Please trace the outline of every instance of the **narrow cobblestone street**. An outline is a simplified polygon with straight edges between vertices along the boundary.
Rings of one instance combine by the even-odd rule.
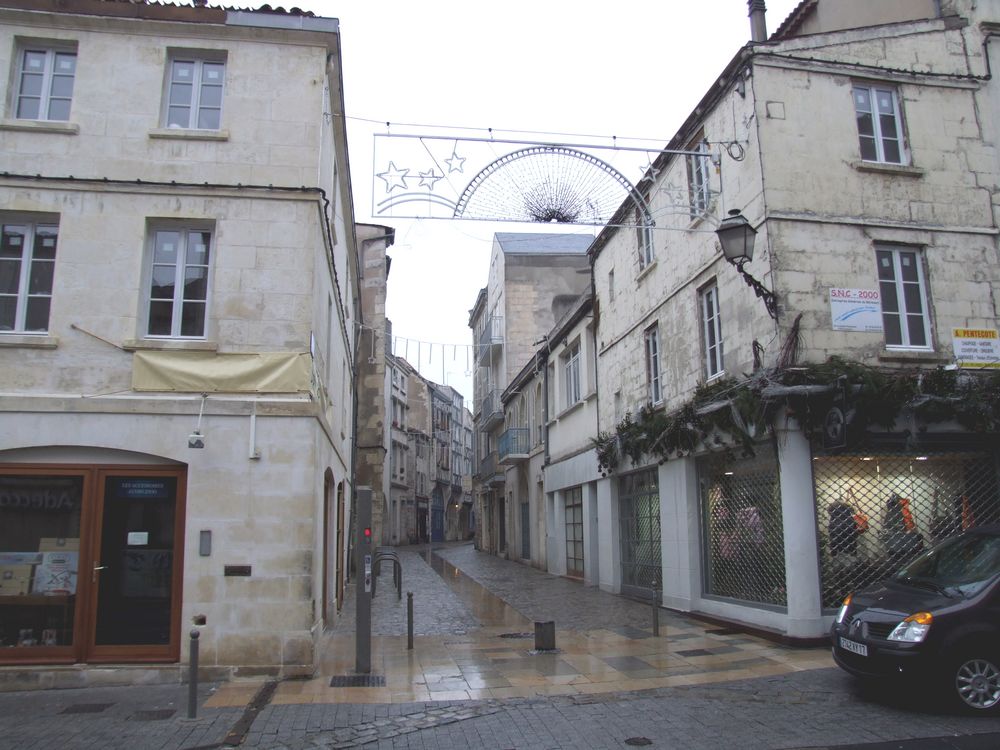
[[[237,746],[279,750],[327,750],[331,748],[621,748],[639,744],[657,748],[823,748],[871,743],[870,748],[994,748],[1000,745],[1000,719],[972,719],[945,712],[917,695],[863,687],[833,666],[826,648],[793,648],[661,610],[659,637],[652,636],[652,607],[475,551],[470,543],[399,549],[403,570],[402,597],[393,589],[391,568],[382,569],[373,608],[373,675],[384,687],[330,687],[333,678],[353,675],[353,597],[349,597],[337,628],[327,634],[322,665],[315,678],[274,683],[260,678],[204,687],[197,720],[183,719],[186,687],[148,686],[0,694],[0,747],[4,750],[147,748],[194,750]],[[532,653],[533,623],[555,621],[557,653]],[[414,592],[415,635],[413,652],[406,649],[406,592]]]

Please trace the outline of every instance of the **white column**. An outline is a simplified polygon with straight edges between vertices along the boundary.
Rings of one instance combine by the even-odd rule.
[[[678,458],[667,462],[659,468],[658,477],[661,508],[662,582],[662,601],[666,606],[683,611],[691,611],[693,599],[701,591],[701,575],[699,501],[696,461],[690,458]]]
[[[794,637],[816,637],[826,634],[822,615],[817,524],[810,449],[809,442],[794,420],[784,420],[779,417],[779,422],[787,425],[776,428],[785,556],[787,599],[787,635]]]
[[[556,566],[556,561],[558,558],[558,544],[555,529],[555,506],[557,501],[555,492],[545,494],[546,516],[546,569],[549,573],[558,574]]]
[[[601,589],[614,593],[621,593],[621,564],[617,474],[609,477],[598,481],[597,488],[599,566],[599,585]]]
[[[550,559],[550,565],[549,572],[559,575],[566,575],[566,532],[565,509],[565,491],[556,491],[554,494],[553,513],[553,521],[554,553]]]
[[[584,583],[589,586],[595,586],[599,584],[598,534],[598,511],[596,483],[591,482],[584,485],[582,489],[583,501],[583,534],[584,556]]]

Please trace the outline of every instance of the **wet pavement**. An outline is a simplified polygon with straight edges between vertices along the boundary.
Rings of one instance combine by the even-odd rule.
[[[352,747],[403,748],[622,748],[630,746],[704,749],[740,746],[740,750],[851,747],[879,750],[983,749],[1000,747],[1000,718],[971,718],[950,714],[917,691],[863,687],[832,665],[827,648],[795,649],[660,609],[658,636],[652,633],[652,607],[475,551],[469,543],[433,549],[399,548],[403,572],[402,596],[397,598],[388,566],[381,573],[373,606],[373,687],[330,687],[355,678],[353,595],[349,595],[337,626],[324,637],[322,665],[313,679],[278,682],[255,679],[202,687],[197,720],[184,719],[185,686],[142,686],[0,694],[0,750],[156,748],[166,750],[204,750],[237,746],[281,750],[323,750]],[[557,651],[534,653],[534,622],[554,621]],[[414,592],[414,649],[406,649],[406,592]]]

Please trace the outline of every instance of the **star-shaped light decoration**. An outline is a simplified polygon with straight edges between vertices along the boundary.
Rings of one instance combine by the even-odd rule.
[[[420,178],[419,186],[426,186],[430,191],[434,191],[434,184],[439,180],[443,178],[443,175],[437,175],[434,168],[432,167],[426,172],[419,172]]]
[[[377,173],[376,176],[383,180],[386,184],[386,192],[390,194],[394,188],[399,187],[405,190],[407,186],[405,180],[410,170],[407,168],[401,169],[396,167],[395,163],[390,161],[387,170],[381,173]]]
[[[461,157],[457,155],[457,150],[453,150],[452,156],[444,161],[449,166],[449,173],[456,172],[463,173],[464,169],[463,166],[466,159],[465,157]]]
[[[640,180],[640,182],[648,180],[652,182],[655,181],[658,175],[661,170],[653,165],[652,161],[650,159],[647,165],[640,167],[643,176]]]

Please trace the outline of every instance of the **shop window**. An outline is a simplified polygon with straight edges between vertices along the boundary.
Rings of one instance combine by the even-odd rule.
[[[0,474],[0,660],[23,657],[36,650],[73,646],[75,634],[75,614],[84,480],[84,476],[53,473],[32,475]]]
[[[965,529],[979,525],[1000,522],[1000,497],[995,454],[971,452],[921,455],[889,454],[818,456],[813,461],[817,520],[819,530],[823,607],[836,608],[848,593],[892,574],[930,546]]]
[[[701,495],[706,573],[704,577],[705,594],[749,602],[780,606],[787,605],[783,523],[777,461],[772,448],[763,444],[756,447],[756,456],[749,460],[735,460],[723,454],[705,457],[697,460]]]
[[[662,571],[660,505],[657,470],[655,467],[622,476],[619,480],[619,501],[622,583],[622,592],[631,595],[647,596],[654,591],[662,590]]]
[[[583,508],[582,486],[565,491],[566,569],[566,575],[583,578],[584,574]]]

